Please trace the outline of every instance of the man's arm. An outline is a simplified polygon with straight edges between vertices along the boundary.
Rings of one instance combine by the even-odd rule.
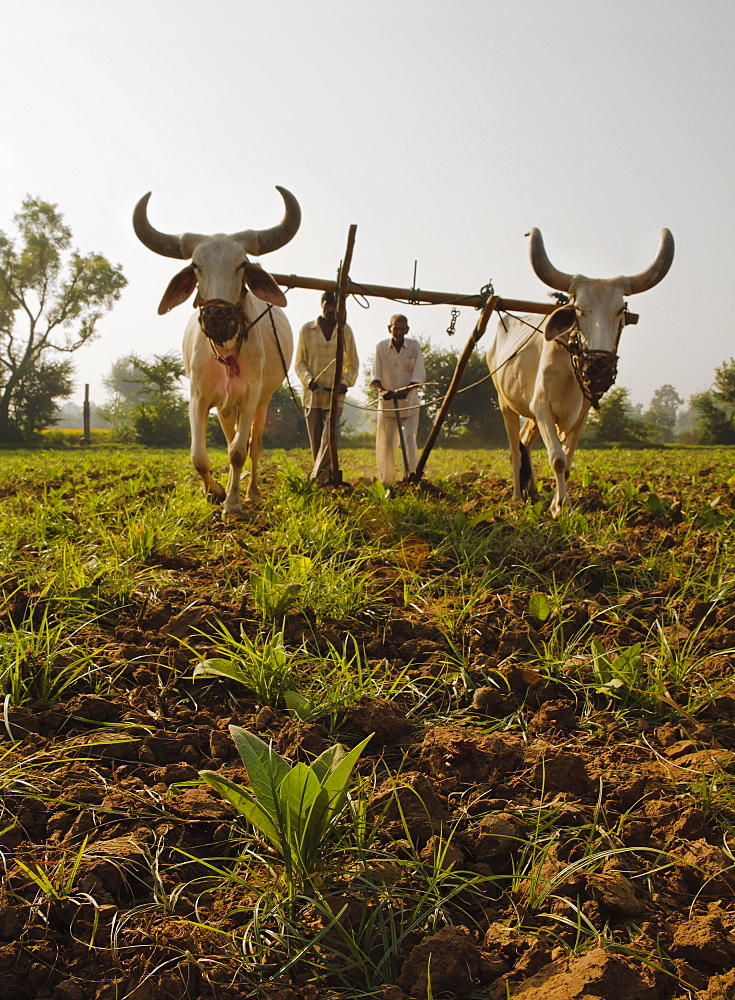
[[[376,388],[380,396],[386,400],[394,399],[393,393],[389,390],[384,389],[382,382],[382,342],[377,344],[373,364],[371,386]]]

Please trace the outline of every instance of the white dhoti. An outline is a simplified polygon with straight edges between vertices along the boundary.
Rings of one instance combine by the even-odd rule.
[[[378,479],[384,483],[394,483],[396,478],[396,449],[400,448],[400,436],[395,409],[391,401],[389,410],[387,406],[378,410],[376,434],[376,459]],[[406,449],[407,467],[404,467],[404,478],[416,470],[418,459],[417,443],[416,439],[419,421],[419,409],[415,405],[417,398],[413,401],[414,409],[398,409],[402,425]],[[418,397],[416,393],[411,393],[408,400],[398,402],[400,408],[411,402],[410,396]]]

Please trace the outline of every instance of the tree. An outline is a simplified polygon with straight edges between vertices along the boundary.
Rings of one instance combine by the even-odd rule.
[[[100,411],[122,438],[151,446],[174,447],[187,445],[189,437],[188,404],[180,391],[180,380],[184,373],[184,368],[178,354],[170,352],[162,355],[153,355],[151,360],[143,360],[133,353],[119,358],[113,365],[104,385],[112,392],[112,397]]]
[[[735,359],[730,358],[715,369],[715,388],[713,392],[714,396],[726,407],[735,408]]]
[[[18,436],[24,440],[31,439],[36,433],[57,422],[59,412],[56,400],[68,398],[73,390],[73,366],[70,359],[58,360],[43,360],[18,382],[18,389],[14,395],[10,411],[11,423]]]
[[[599,410],[591,415],[587,425],[585,440],[587,444],[604,443],[626,444],[634,446],[643,444],[650,440],[650,430],[646,423],[636,413],[630,402],[628,389],[618,387],[611,390],[600,403]]]
[[[102,381],[113,399],[128,402],[131,406],[136,403],[152,397],[155,392],[155,386],[146,386],[143,373],[133,363],[134,353],[119,357],[112,365],[109,374]]]
[[[713,391],[707,391],[691,396],[691,405],[696,414],[695,426],[699,432],[699,441],[703,444],[735,444],[735,427],[733,421],[732,408],[721,406],[718,394]]]
[[[644,415],[644,419],[652,428],[652,438],[657,441],[664,442],[669,442],[673,440],[675,427],[679,408],[684,402],[672,385],[666,383],[655,391],[650,403],[649,408]]]
[[[697,415],[696,426],[700,433],[700,441],[704,444],[735,444],[735,359],[730,358],[715,369],[714,389],[692,396],[691,404]]]
[[[70,359],[54,360],[55,353],[69,355],[94,337],[98,321],[112,306],[127,283],[121,268],[112,265],[99,253],[83,255],[71,247],[72,235],[56,205],[27,196],[14,220],[19,236],[14,242],[0,231],[0,441],[12,440],[48,424],[54,418],[47,401],[69,395],[72,370]]]

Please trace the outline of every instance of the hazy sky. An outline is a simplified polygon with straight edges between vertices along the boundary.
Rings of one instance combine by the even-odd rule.
[[[642,319],[624,332],[618,381],[645,405],[658,385],[671,382],[685,397],[710,385],[716,365],[735,354],[733,238],[733,131],[735,7],[731,0],[503,0],[375,0],[360,4],[347,0],[208,0],[129,0],[119,6],[85,0],[1,0],[0,75],[2,86],[0,228],[12,233],[12,219],[26,193],[58,203],[81,251],[99,251],[122,266],[130,283],[93,344],[74,355],[79,385],[90,382],[94,401],[103,401],[102,379],[116,358],[133,350],[144,356],[178,349],[190,308],[188,303],[162,318],[155,311],[168,281],[181,265],[152,254],[136,240],[129,220],[137,198],[151,189],[149,217],[163,231],[230,231],[274,225],[283,214],[276,183],[291,189],[302,205],[302,227],[292,243],[259,261],[272,271],[334,278],[352,222],[358,226],[351,276],[360,282],[410,286],[417,259],[419,288],[475,294],[490,278],[501,296],[544,301],[548,291],[531,271],[524,232],[539,226],[551,259],[561,270],[603,277],[640,271],[654,259],[662,226],[670,227],[677,243],[673,268],[660,286],[629,300]],[[407,308],[412,331],[461,349],[475,322],[474,310],[463,309],[453,343],[446,336],[450,307]],[[351,300],[347,310],[362,360],[367,360],[396,306],[375,298],[366,312]],[[295,330],[319,312],[319,293],[292,291],[287,312]]]

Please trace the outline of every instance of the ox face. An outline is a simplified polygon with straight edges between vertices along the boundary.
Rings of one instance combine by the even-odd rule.
[[[246,255],[261,255],[282,247],[292,239],[300,225],[301,212],[297,200],[289,191],[278,187],[286,208],[282,221],[271,229],[239,231],[230,235],[168,234],[155,230],[146,217],[149,194],[141,198],[133,213],[133,227],[142,243],[157,254],[191,262],[170,281],[157,311],[162,314],[187,300],[196,288],[199,313],[191,317],[184,336],[184,364],[190,383],[191,458],[209,497],[222,502],[225,516],[241,513],[240,480],[245,459],[250,455],[251,471],[248,498],[258,498],[257,467],[269,399],[286,374],[292,353],[293,341],[290,325],[279,309],[270,310],[269,336],[261,336],[257,324],[269,306],[286,306],[285,296],[273,278]],[[206,424],[211,409],[215,407],[227,440],[230,471],[226,490],[213,478],[206,446]],[[259,307],[249,300],[248,289],[262,302]]]
[[[577,329],[585,347],[594,351],[616,352],[626,317],[626,304],[618,283],[614,281],[595,280],[578,277],[571,282],[569,289],[570,302],[568,306],[562,306],[552,314],[546,327],[545,336],[549,341]]]
[[[231,306],[238,306],[249,287],[258,298],[270,304],[282,306],[286,304],[285,296],[270,275],[259,266],[250,262],[241,246],[228,236],[216,236],[197,243],[191,251],[192,263],[176,275],[169,284],[158,308],[159,314],[163,314],[186,300],[198,286],[197,302],[201,304],[213,302]]]
[[[199,298],[205,301],[217,299],[234,304],[240,301],[243,292],[245,267],[249,264],[247,257],[241,246],[224,236],[218,236],[196,246],[192,255],[192,267],[197,281]]]

